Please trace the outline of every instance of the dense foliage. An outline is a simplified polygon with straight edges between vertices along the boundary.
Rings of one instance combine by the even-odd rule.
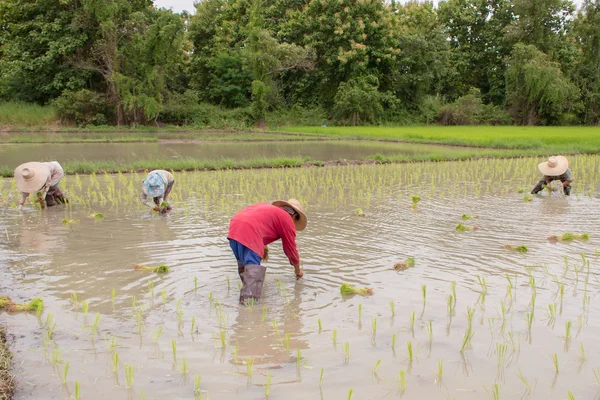
[[[375,0],[209,0],[199,1],[194,15],[155,8],[151,0],[1,0],[0,5],[0,101],[17,101],[53,105],[62,121],[75,124],[111,124],[126,125],[172,123],[179,124],[242,126],[294,122],[353,124],[376,123],[505,124],[542,125],[600,124],[600,0],[584,0],[578,11],[570,0],[444,0],[440,4]]]

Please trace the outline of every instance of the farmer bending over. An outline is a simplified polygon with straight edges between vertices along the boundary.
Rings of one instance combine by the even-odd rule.
[[[22,194],[19,204],[19,208],[21,208],[31,193],[36,193],[36,201],[40,203],[41,208],[51,207],[59,203],[66,203],[67,201],[57,186],[64,175],[63,167],[57,161],[51,162],[30,162],[19,165],[14,171],[14,175],[18,189]]]
[[[238,264],[238,272],[243,284],[240,294],[240,303],[244,303],[250,299],[258,300],[260,297],[267,268],[260,265],[263,258],[265,246],[279,239],[282,240],[283,249],[295,271],[296,277],[301,278],[304,273],[300,265],[300,260],[296,245],[296,232],[305,229],[307,223],[307,219],[299,202],[293,198],[288,201],[276,201],[271,204],[265,203],[254,204],[240,211],[232,218],[228,235],[229,242]]]
[[[163,170],[152,170],[143,181],[142,190],[140,197],[141,202],[146,206],[162,213],[166,213],[172,209],[167,202],[167,199],[171,191],[175,181],[173,176],[170,172]],[[153,202],[149,202],[149,197],[153,197]]]
[[[547,162],[539,163],[538,168],[543,175],[542,179],[537,184],[534,188],[531,193],[536,194],[542,190],[543,190],[544,186],[549,186],[551,181],[558,180],[562,181],[563,191],[566,196],[570,195],[571,187],[571,183],[574,179],[571,170],[568,166],[568,161],[566,157],[562,156],[554,156],[549,158]]]

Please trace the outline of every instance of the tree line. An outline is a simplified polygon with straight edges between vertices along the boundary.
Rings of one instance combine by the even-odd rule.
[[[151,0],[3,0],[0,4],[0,100],[52,104],[63,121],[78,124],[215,124],[215,118],[260,126],[277,117],[295,123],[373,124],[377,123],[506,124],[533,125],[596,124],[600,123],[600,0],[585,0],[578,10],[570,0],[446,0],[438,3],[371,0],[201,0],[193,15],[155,8]]]

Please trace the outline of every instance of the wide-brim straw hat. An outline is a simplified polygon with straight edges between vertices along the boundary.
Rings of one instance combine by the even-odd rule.
[[[545,162],[540,163],[538,166],[539,171],[543,174],[547,176],[558,176],[563,174],[567,171],[568,167],[568,161],[566,157],[562,156],[552,156]]]
[[[272,202],[272,205],[279,207],[288,206],[294,209],[300,216],[299,220],[294,220],[295,225],[297,231],[301,231],[305,229],[307,225],[307,218],[305,214],[299,201],[295,199],[290,199],[287,201],[279,200]]]
[[[14,175],[18,190],[24,193],[32,193],[41,189],[47,181],[50,175],[50,171],[47,166],[40,162],[30,162],[19,165],[14,171]]]
[[[146,195],[152,197],[158,197],[162,196],[165,192],[165,183],[160,173],[155,172],[151,172],[146,178],[143,182],[143,190]]]

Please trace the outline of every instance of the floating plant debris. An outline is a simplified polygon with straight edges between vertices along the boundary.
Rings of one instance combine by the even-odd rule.
[[[411,198],[413,207],[414,206],[415,206],[421,201],[421,197],[418,195],[412,195]]]
[[[63,219],[62,222],[63,225],[69,225],[74,223],[78,223],[80,221],[73,219]]]
[[[516,246],[518,245],[513,245],[505,244],[504,247],[505,249],[517,251],[523,253],[529,252],[527,246],[522,245]]]
[[[480,217],[476,215],[472,215],[464,214],[461,216],[462,220],[463,220],[476,219]]]
[[[90,214],[89,218],[99,219],[103,219],[104,218],[104,214],[100,213],[92,212],[92,214]],[[64,224],[64,221],[63,222]]]
[[[9,312],[28,311],[42,311],[44,307],[43,304],[43,300],[40,298],[36,298],[24,304],[18,304],[14,303],[10,297],[6,296],[0,296],[0,309],[5,309]]]
[[[466,226],[461,223],[460,223],[455,227],[456,231],[460,232],[471,231],[475,231],[480,229],[480,227],[478,226],[474,226],[472,227]]]
[[[357,208],[355,211],[355,215],[359,217],[365,217],[365,215],[362,210],[361,208]]]
[[[341,286],[340,290],[341,294],[346,295],[350,295],[357,294],[362,296],[366,296],[373,295],[374,291],[370,288],[362,288],[358,289],[349,284],[343,283]]]
[[[560,236],[551,236],[547,238],[547,240],[553,243],[559,242],[569,242],[575,240],[585,240],[583,241],[589,240],[590,236],[588,233],[578,234],[574,234],[569,232],[565,232]]]
[[[138,270],[149,271],[157,273],[165,273],[169,272],[169,267],[165,265],[160,265],[156,267],[152,267],[144,265],[137,264],[132,267],[136,270]]]
[[[398,263],[394,264],[394,270],[403,271],[409,268],[413,268],[415,263],[415,261],[414,257],[408,257],[405,262]]]

